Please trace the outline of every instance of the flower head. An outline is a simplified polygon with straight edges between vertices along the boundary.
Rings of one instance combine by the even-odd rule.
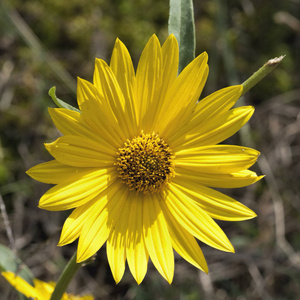
[[[55,287],[55,282],[46,283],[37,279],[33,280],[34,286],[31,285],[26,281],[20,277],[11,272],[2,272],[1,274],[5,277],[8,282],[18,291],[23,294],[28,298],[36,300],[48,300],[50,299]],[[63,300],[93,300],[94,298],[92,295],[78,296],[70,294],[64,293],[62,299]]]
[[[37,180],[56,185],[43,195],[39,204],[40,208],[54,211],[74,209],[63,225],[59,246],[67,245],[79,238],[77,260],[81,262],[92,256],[106,243],[107,257],[115,281],[119,283],[124,273],[126,259],[131,272],[139,284],[146,274],[149,257],[161,275],[171,284],[174,272],[174,258],[173,249],[186,260],[201,270],[208,272],[208,268],[202,252],[195,238],[217,249],[233,252],[233,247],[224,233],[213,219],[237,221],[256,217],[255,213],[240,203],[211,188],[235,188],[250,185],[261,178],[248,169],[256,162],[259,152],[250,148],[219,144],[239,130],[250,118],[254,110],[249,106],[231,109],[242,93],[242,86],[233,86],[222,89],[197,102],[208,76],[207,54],[203,53],[196,58],[178,75],[178,45],[174,36],[170,35],[162,46],[154,34],[147,44],[141,56],[136,73],[127,49],[118,39],[115,44],[110,65],[96,58],[93,84],[82,79],[78,79],[77,95],[80,112],[59,108],[49,110],[51,117],[63,136],[45,146],[55,160],[35,166],[28,171],[29,175]]]

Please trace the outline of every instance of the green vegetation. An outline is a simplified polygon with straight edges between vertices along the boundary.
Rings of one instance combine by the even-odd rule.
[[[241,138],[245,146],[255,143],[254,147],[263,153],[254,169],[260,174],[265,174],[266,178],[254,186],[227,192],[254,210],[259,217],[251,221],[231,223],[220,222],[236,249],[236,254],[223,253],[206,246],[202,247],[210,269],[209,277],[202,273],[177,256],[174,281],[170,287],[151,265],[143,283],[138,287],[128,271],[116,287],[107,264],[105,248],[98,252],[95,261],[80,270],[68,288],[74,293],[93,293],[97,299],[178,299],[182,300],[205,299],[243,300],[254,299],[297,299],[300,288],[300,190],[299,186],[300,150],[300,92],[299,88],[300,68],[300,1],[234,0],[194,1],[196,32],[196,56],[203,51],[208,51],[210,72],[204,95],[222,87],[243,82],[270,58],[287,55],[279,66],[240,100],[256,107],[256,112],[250,122],[251,140],[244,132],[231,138],[230,143],[238,145]],[[55,85],[57,97],[76,107],[76,76],[92,81],[95,56],[108,61],[115,40],[118,36],[127,46],[136,65],[145,43],[154,32],[163,43],[168,33],[168,19],[169,3],[165,0],[114,0],[74,1],[46,0],[1,0],[0,5],[0,194],[4,201],[14,239],[9,239],[2,214],[0,218],[0,243],[15,251],[36,277],[45,281],[55,281],[76,249],[75,243],[61,248],[57,247],[61,226],[69,212],[47,212],[37,207],[39,197],[49,188],[45,185],[30,179],[24,172],[31,166],[52,159],[42,145],[60,136],[50,120],[47,107],[55,106],[48,94],[50,88]],[[18,299],[17,295],[4,280],[0,277],[0,292],[4,299]]]

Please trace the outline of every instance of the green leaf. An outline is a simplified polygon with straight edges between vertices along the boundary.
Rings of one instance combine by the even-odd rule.
[[[29,268],[25,265],[22,262],[10,249],[5,246],[1,244],[0,245],[0,268],[1,272],[4,271],[9,271],[15,273],[19,276],[21,277],[29,283],[32,284],[34,278]]]
[[[185,66],[189,64],[195,57],[195,34],[194,13],[193,4],[192,0],[170,0],[169,21],[168,28],[169,34],[174,34],[177,39],[179,46],[179,73],[183,70]]]
[[[49,95],[57,106],[61,108],[64,108],[75,111],[80,112],[80,110],[74,107],[67,103],[56,97],[56,88],[54,85],[49,91],[48,93]]]
[[[33,281],[34,277],[29,268],[25,265],[22,262],[10,249],[5,246],[1,244],[0,245],[0,271],[8,271],[12,272],[16,274],[25,280],[32,285],[33,285]],[[20,299],[27,299],[26,297],[20,294]]]

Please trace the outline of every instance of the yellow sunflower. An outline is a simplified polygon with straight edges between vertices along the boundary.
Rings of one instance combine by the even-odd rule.
[[[51,282],[47,283],[34,278],[34,286],[31,285],[26,281],[20,277],[11,272],[2,272],[3,277],[18,291],[23,294],[28,298],[36,300],[48,300],[50,299],[55,287],[55,282]],[[61,300],[93,300],[94,298],[92,295],[78,296],[70,294],[64,293]]]
[[[178,45],[175,37],[171,34],[162,46],[153,34],[143,51],[135,73],[130,55],[124,44],[117,38],[109,66],[102,59],[96,59],[93,83],[78,78],[77,96],[80,112],[60,108],[48,109],[54,123],[63,136],[45,146],[55,160],[37,165],[28,171],[29,175],[39,181],[56,185],[43,195],[39,204],[40,208],[55,211],[74,209],[64,224],[59,243],[60,247],[78,239],[77,263],[86,260],[98,251],[105,242],[108,260],[115,281],[119,283],[124,273],[126,259],[130,270],[136,281],[140,283],[146,274],[149,257],[161,275],[171,284],[174,272],[174,250],[186,260],[201,270],[208,272],[207,264],[195,237],[205,244],[224,251],[234,252],[233,247],[224,233],[213,219],[239,221],[256,217],[255,213],[237,201],[211,188],[236,188],[250,185],[261,178],[248,169],[256,162],[259,152],[246,147],[218,144],[234,134],[249,120],[254,111],[253,107],[248,106],[231,109],[241,95],[243,89],[241,85],[224,88],[197,102],[208,76],[207,53],[203,53],[196,58],[178,75]]]

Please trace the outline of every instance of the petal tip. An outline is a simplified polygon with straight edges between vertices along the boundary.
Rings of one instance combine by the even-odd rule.
[[[222,251],[228,252],[235,253],[235,250],[232,244],[229,240],[229,238],[226,242],[226,244],[223,244],[223,248],[224,247]]]
[[[253,219],[253,218],[257,217],[257,214],[252,210],[248,208],[246,213],[244,214],[243,218],[240,219],[240,221]]]
[[[144,278],[140,279],[141,278],[135,278],[136,281],[139,286],[142,282]]]
[[[50,153],[51,149],[53,145],[53,141],[52,143],[44,143],[44,146],[49,153]]]
[[[260,175],[259,177],[258,175],[254,183],[259,181],[265,177],[267,175]]]
[[[153,34],[150,38],[147,44],[151,44],[160,45],[160,43],[158,37],[157,38],[156,34]]]
[[[79,251],[77,252],[76,263],[80,263],[89,258],[90,257],[84,257],[87,256],[83,253],[80,253]]]
[[[123,278],[114,278],[116,284],[118,284],[121,280]]]
[[[51,113],[51,112],[55,110],[55,108],[49,107],[48,106],[48,111],[50,115]]]
[[[79,85],[83,85],[84,79],[83,79],[78,76],[77,77],[77,84]]]
[[[249,112],[251,111],[253,114],[255,110],[254,106],[248,106]]]
[[[131,273],[133,277],[139,286],[141,284],[145,277],[146,273],[146,272],[142,274],[138,274],[137,272],[135,273],[134,271],[134,274],[131,270]]]
[[[167,280],[169,284],[170,285],[171,285],[173,280],[173,275],[172,278],[167,279]]]
[[[207,264],[203,265],[205,266],[201,266],[201,270],[207,274],[209,273],[209,269]]]
[[[252,218],[258,217],[257,216],[257,215],[253,210]]]
[[[171,40],[171,42],[176,42],[177,45],[178,43],[176,36],[172,33],[167,37],[169,38],[166,38]]]
[[[96,58],[95,59],[95,66],[103,67],[101,66],[105,65],[104,66],[108,64],[102,59]]]
[[[48,199],[43,199],[44,196],[42,196],[38,205],[38,208],[45,210],[52,211],[60,211],[61,209],[56,207],[56,206],[50,203],[49,205],[49,201],[46,200]]]
[[[118,38],[116,38],[113,49],[113,51],[118,50],[123,46],[121,45],[124,45],[120,39]]]
[[[208,53],[205,51],[203,52],[199,55],[204,57],[203,58],[206,64],[208,60]]]
[[[241,95],[243,91],[243,85],[238,85],[239,88],[238,91],[240,94]]]
[[[42,197],[39,202],[38,207],[38,208],[43,209],[47,209],[48,208],[46,204],[44,203],[43,196]]]

